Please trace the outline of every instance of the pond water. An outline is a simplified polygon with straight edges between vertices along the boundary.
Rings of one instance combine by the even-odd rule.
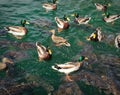
[[[97,11],[95,6],[94,3],[108,4],[109,3],[112,5],[108,7],[108,11],[112,14],[120,14],[120,0],[58,0],[59,2],[57,5],[57,10],[53,11],[46,12],[42,5],[45,2],[50,2],[50,0],[0,0],[0,27],[1,31],[2,31],[5,26],[9,26],[20,25],[20,20],[25,19],[29,21],[34,23],[35,24],[26,25],[27,30],[28,28],[28,33],[20,40],[16,39],[13,35],[6,33],[1,32],[0,37],[1,42],[2,41],[6,41],[14,43],[29,43],[36,44],[34,43],[38,42],[42,43],[44,46],[48,46],[51,48],[52,52],[52,59],[47,61],[42,61],[41,63],[38,59],[38,55],[37,52],[36,47],[35,47],[28,49],[23,49],[12,44],[10,44],[6,46],[2,44],[0,47],[0,58],[2,58],[4,54],[11,51],[16,52],[21,52],[23,53],[17,55],[23,55],[21,56],[17,56],[20,58],[16,58],[15,63],[15,67],[17,71],[17,68],[19,72],[24,72],[24,74],[22,74],[14,76],[14,79],[22,78],[24,77],[26,82],[27,81],[37,81],[41,84],[47,83],[43,86],[47,88],[46,89],[51,89],[55,91],[57,90],[59,86],[63,81],[62,79],[66,76],[65,75],[56,71],[55,71],[50,67],[53,65],[57,63],[59,64],[75,60],[77,60],[78,56],[83,53],[84,55],[89,57],[89,60],[91,60],[90,57],[91,57],[89,52],[91,52],[97,56],[103,55],[104,56],[112,56],[118,58],[120,58],[120,50],[115,47],[114,43],[114,39],[120,32],[120,19],[116,20],[113,24],[109,23],[105,23],[102,19],[103,19],[103,15],[102,17],[103,12],[99,11]],[[91,17],[91,19],[89,23],[91,26],[82,25],[78,25],[74,23],[74,22],[71,16],[70,19],[71,17],[70,25],[69,29],[65,30],[61,32],[57,32],[57,27],[56,23],[54,19],[56,16],[62,18],[64,14],[69,15],[77,12],[81,15],[79,16],[86,17]],[[58,47],[54,45],[51,39],[51,35],[48,31],[52,29],[56,29],[56,35],[66,38],[71,45],[70,47],[66,47],[64,46]],[[103,41],[99,42],[91,42],[86,40],[86,37],[90,36],[90,34],[94,32],[96,28],[97,28],[100,27],[102,32],[105,36],[106,37]],[[85,87],[84,84],[83,84],[79,82],[78,84],[82,89],[82,90],[85,94],[86,95],[100,95],[104,94],[99,93],[94,89],[96,91],[91,92],[89,87]],[[39,95],[46,95],[46,90],[45,91],[40,87],[36,87],[38,88],[34,88],[33,94],[38,95],[38,93],[42,93]],[[3,73],[4,72],[2,72],[0,77],[4,78],[5,77]],[[87,46],[93,47],[92,48],[87,48]],[[100,64],[99,60],[97,60],[97,63]],[[23,95],[30,95],[25,92],[26,94]],[[89,89],[87,93],[87,90],[84,89]],[[75,71],[74,74],[76,73]],[[28,78],[31,77],[33,78]],[[91,89],[93,88],[92,86]]]

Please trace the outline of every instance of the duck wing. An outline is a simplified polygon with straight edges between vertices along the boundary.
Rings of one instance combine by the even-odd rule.
[[[120,15],[114,15],[109,17],[112,19],[116,19],[120,18]]]
[[[57,43],[63,42],[67,42],[67,40],[62,37],[54,36],[53,40]]]
[[[26,31],[26,28],[25,27],[15,26],[11,26],[9,27],[5,27],[6,30],[16,32]]]

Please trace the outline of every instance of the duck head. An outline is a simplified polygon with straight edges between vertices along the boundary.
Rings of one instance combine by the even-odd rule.
[[[106,18],[109,18],[110,14],[107,10],[105,11],[104,12],[103,17],[105,15]]]
[[[26,20],[21,20],[21,24],[24,28],[26,24],[31,24]]]
[[[52,30],[48,31],[52,33],[52,35],[55,35],[55,30],[53,28]]]
[[[77,18],[79,17],[79,13],[75,13],[73,14],[70,15]]]
[[[5,56],[2,60],[3,64],[4,63],[14,64],[14,62],[10,59],[6,57]]]
[[[84,56],[80,56],[79,59],[80,63],[81,62],[84,60],[88,60],[88,58]]]
[[[66,15],[65,14],[63,18],[64,20],[65,21],[70,21],[70,18]]]
[[[53,4],[56,4],[57,2],[57,0],[53,0]]]

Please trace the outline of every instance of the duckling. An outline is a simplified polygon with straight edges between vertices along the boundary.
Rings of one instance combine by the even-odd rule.
[[[9,31],[7,32],[10,33],[16,37],[18,39],[22,39],[23,36],[26,35],[27,31],[26,27],[25,29],[25,24],[29,24],[29,22],[25,20],[21,20],[21,25],[23,26],[13,26],[5,27],[5,30]]]
[[[57,0],[53,0],[53,3],[45,3],[41,6],[46,9],[46,12],[53,10],[56,10],[57,8],[57,3],[56,5]]]
[[[115,42],[115,46],[118,48],[120,48],[120,33],[117,37],[116,35]]]
[[[37,41],[36,43],[37,51],[38,53],[39,61],[47,60],[51,58],[52,54],[51,50],[48,48],[47,48],[44,46],[40,44],[39,45]]]
[[[120,18],[120,15],[110,15],[109,12],[106,11],[105,13],[105,17],[102,19],[107,23],[114,22],[116,20]]]
[[[86,39],[89,41],[91,40],[92,41],[101,41],[103,37],[101,32],[101,28],[97,28],[95,32],[90,35],[91,36]]]
[[[49,32],[53,33],[52,34],[51,38],[53,42],[54,42],[56,46],[60,46],[64,45],[69,47],[70,45],[71,44],[67,42],[67,40],[62,37],[59,37],[55,35],[55,30],[50,30]]]
[[[70,73],[78,70],[83,64],[82,60],[83,62],[83,60],[87,60],[88,58],[84,56],[80,56],[79,60],[76,62],[67,62],[63,64],[57,64],[52,66],[52,69],[57,70],[59,72],[67,74],[66,75],[66,79],[69,81],[73,81],[70,77],[69,75]]]
[[[90,22],[91,17],[83,17],[85,18],[79,17],[79,14],[77,13],[75,13],[70,16],[73,16],[75,17],[74,23],[75,22],[79,24],[88,24],[89,20]]]
[[[107,9],[107,5],[102,5],[98,3],[95,3],[96,9],[99,11],[106,11]]]
[[[0,70],[3,70],[7,68],[7,64],[13,64],[13,61],[5,57],[2,59],[2,62],[0,62]]]
[[[70,21],[70,20],[65,14],[63,18],[64,18],[64,20],[60,19],[57,17],[55,17],[55,20],[57,24],[58,28],[58,32],[60,32],[65,29],[68,29],[69,27],[70,26],[68,21]]]

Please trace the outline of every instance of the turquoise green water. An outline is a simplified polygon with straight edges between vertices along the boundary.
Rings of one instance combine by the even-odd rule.
[[[45,12],[45,9],[42,8],[42,3],[47,2],[47,0],[1,0],[0,3],[0,29],[4,29],[2,28],[6,26],[16,25],[20,25],[20,21],[21,19],[25,19],[29,21],[35,21],[35,25],[28,25],[25,27],[29,30],[28,31],[27,35],[23,38],[24,39],[18,40],[11,35],[7,34],[2,36],[1,34],[0,39],[1,40],[7,40],[15,42],[28,42],[32,43],[39,42],[46,46],[50,46],[51,49],[53,53],[52,58],[51,60],[47,61],[39,62],[38,60],[37,51],[36,49],[32,49],[24,50],[22,50],[30,56],[25,59],[21,59],[17,61],[15,66],[20,69],[26,72],[26,75],[33,75],[37,81],[43,80],[54,87],[55,91],[58,88],[62,81],[61,80],[64,76],[64,74],[62,74],[51,69],[51,66],[55,64],[56,63],[64,63],[70,61],[75,60],[77,55],[83,50],[84,46],[85,45],[90,44],[94,49],[94,53],[98,54],[98,55],[102,54],[104,55],[111,54],[109,55],[120,57],[120,51],[113,45],[115,44],[110,44],[109,42],[103,41],[99,43],[86,41],[86,37],[87,37],[93,32],[94,32],[97,27],[101,27],[101,28],[103,32],[106,36],[111,35],[116,36],[119,32],[120,34],[120,20],[116,20],[113,26],[111,23],[107,24],[102,20],[103,16],[102,17],[102,12],[97,11],[94,5],[94,3],[98,2],[102,4],[108,3],[108,2],[112,4],[109,8],[109,12],[112,14],[119,14],[120,12],[120,0],[67,0],[59,0],[58,7],[56,11]],[[62,18],[64,14],[69,14],[67,15],[74,13],[74,12],[78,12],[81,16],[89,16],[93,19],[88,23],[93,26],[93,27],[81,25],[82,26],[76,25],[72,20],[70,23],[70,28],[60,33],[57,32],[57,26],[55,22],[54,17],[58,16],[58,17]],[[56,47],[53,43],[50,37],[51,36],[49,32],[48,31],[52,29],[56,29],[56,35],[66,38],[71,45],[71,47]],[[15,50],[15,51],[19,51],[19,49],[15,47],[11,46],[8,46],[8,48],[0,48],[0,56],[2,56],[5,52]],[[41,26],[41,22],[38,21],[42,19],[43,19],[53,24],[48,27],[45,27]],[[45,94],[44,89],[43,92],[40,88],[36,88],[38,89],[35,89],[34,94],[40,92]],[[92,93],[88,91],[88,93],[85,91],[87,95],[95,95],[96,92],[94,90]],[[83,91],[86,89],[83,86]],[[98,93],[97,95],[103,95]],[[82,45],[79,43],[83,43]]]

